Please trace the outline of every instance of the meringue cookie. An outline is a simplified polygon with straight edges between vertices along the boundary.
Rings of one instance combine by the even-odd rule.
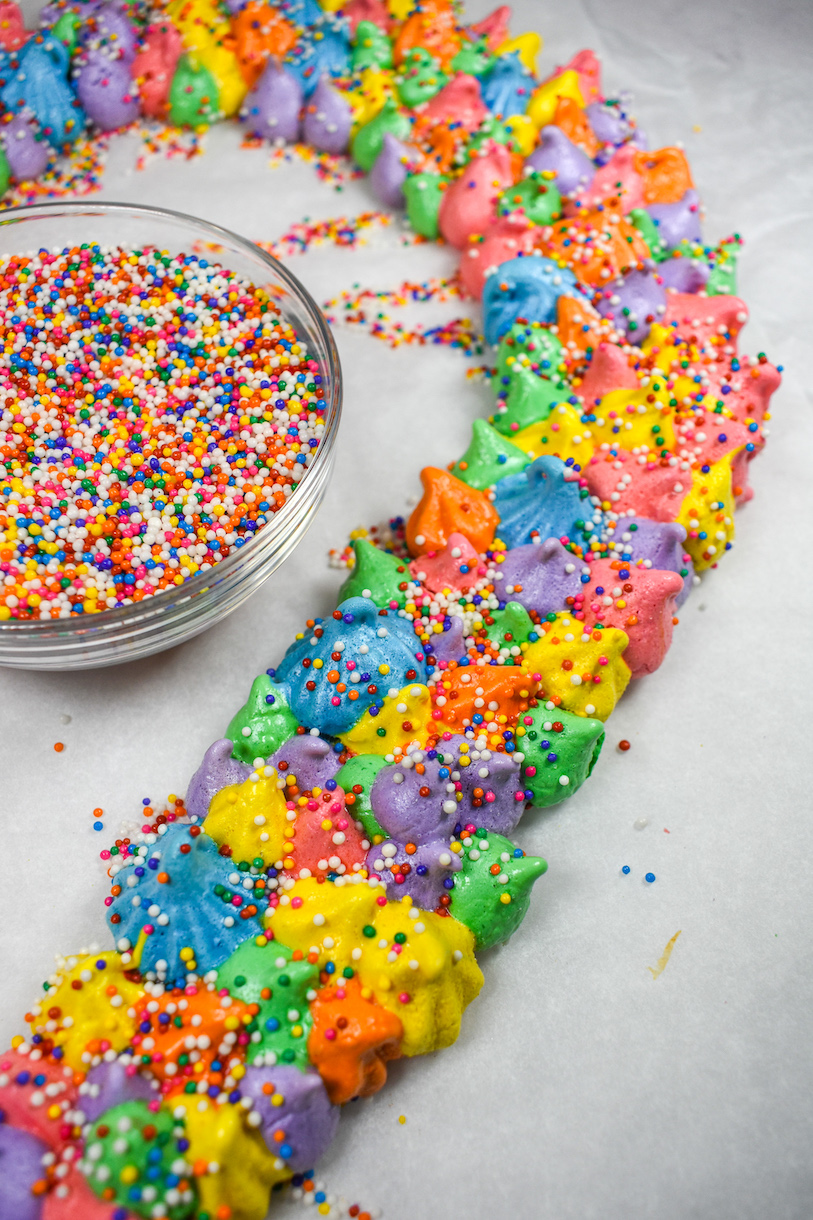
[[[556,321],[556,302],[562,294],[574,295],[577,291],[575,277],[570,270],[561,268],[550,259],[539,257],[518,257],[497,267],[486,280],[483,295],[484,326],[486,341],[495,346],[520,317],[531,318],[545,325]]]
[[[533,251],[536,238],[541,230],[520,212],[512,212],[508,215],[500,216],[486,228],[481,240],[462,253],[459,273],[462,288],[467,295],[477,300],[481,298],[486,278],[495,267],[516,257],[520,253],[529,254]]]
[[[652,323],[659,320],[665,314],[667,295],[662,279],[662,273],[634,270],[612,283],[597,304],[598,311],[605,317],[610,318],[617,329],[639,344],[646,340]]]
[[[12,178],[16,181],[27,181],[36,179],[44,172],[51,154],[51,150],[47,141],[41,134],[32,115],[20,112],[0,127],[0,138],[8,163]]]
[[[595,166],[589,157],[572,143],[558,126],[549,125],[541,128],[539,145],[525,162],[526,169],[554,174],[553,181],[562,196],[569,196],[590,187],[596,172]]]
[[[449,536],[444,548],[436,552],[430,551],[410,563],[410,571],[415,578],[433,592],[439,592],[445,588],[463,590],[470,588],[486,574],[486,566],[481,563],[477,551],[463,534],[453,532]]]
[[[84,57],[75,79],[76,92],[88,118],[102,131],[110,131],[127,126],[138,118],[140,111],[139,98],[130,73],[130,69],[125,59],[111,60],[97,51],[89,51]]]
[[[510,840],[497,833],[481,828],[460,853],[461,872],[453,879],[451,911],[474,934],[476,949],[486,949],[505,942],[511,937],[527,914],[533,885],[547,870],[547,862],[540,857],[528,856]]]
[[[524,114],[533,88],[533,76],[521,62],[517,52],[496,56],[489,64],[480,80],[482,101],[495,114],[504,119],[516,114]]]
[[[125,1067],[120,1060],[104,1062],[90,1068],[84,1081],[79,1087],[79,1104],[87,1122],[96,1123],[104,1112],[127,1101],[155,1101],[159,1095],[156,1082],[138,1071],[135,1064]]]
[[[572,537],[576,528],[575,522],[585,515],[577,481],[565,477],[567,466],[557,458],[544,455],[528,466],[523,473],[509,476],[496,484],[494,504],[500,518],[499,535],[510,549],[531,541],[534,534],[544,539],[551,537]]]
[[[618,567],[618,562],[600,558],[591,565],[591,580],[584,590],[585,601],[584,620],[586,626],[591,627],[599,622],[619,629],[627,634],[629,641],[623,655],[634,679],[653,672],[661,665],[671,643],[677,596],[684,590],[683,579],[676,572],[627,566]]]
[[[302,131],[303,138],[310,144],[321,151],[336,155],[346,152],[349,145],[353,120],[351,108],[342,94],[330,84],[329,78],[323,75],[305,107]]]
[[[277,670],[277,680],[285,683],[290,692],[290,707],[306,725],[317,723],[325,734],[339,735],[350,729],[371,705],[379,703],[388,687],[401,687],[405,682],[424,682],[425,662],[417,659],[412,626],[392,612],[382,611],[369,598],[355,597],[341,603],[333,617],[325,620],[310,634],[290,646]],[[342,662],[333,662],[330,655],[336,651],[342,651]]]
[[[370,173],[370,186],[379,201],[387,207],[398,209],[405,207],[406,202],[403,187],[407,177],[410,154],[409,148],[401,142],[391,133],[387,132],[384,137],[383,144]]]
[[[581,591],[580,573],[583,566],[574,561],[574,556],[564,548],[558,537],[548,537],[543,543],[522,545],[511,548],[499,568],[501,597],[507,597],[542,616],[565,610],[567,597],[576,597]]]
[[[186,809],[190,817],[202,820],[206,817],[212,800],[217,793],[226,787],[244,782],[252,771],[252,767],[232,756],[233,742],[227,737],[213,743],[207,750],[200,765],[190,781],[186,796]]]
[[[299,139],[303,98],[302,87],[296,76],[281,65],[278,60],[270,58],[256,86],[247,94],[240,114],[241,122],[247,133],[264,139],[294,142]]]
[[[44,1200],[31,1189],[43,1176],[42,1158],[48,1151],[47,1146],[34,1135],[3,1122],[0,1126],[0,1216],[5,1220],[40,1220]]]
[[[483,155],[474,157],[462,174],[452,182],[444,194],[440,204],[439,223],[441,234],[453,246],[463,250],[473,235],[484,233],[496,214],[496,205],[501,192],[513,182],[511,155],[503,145],[492,144]]]

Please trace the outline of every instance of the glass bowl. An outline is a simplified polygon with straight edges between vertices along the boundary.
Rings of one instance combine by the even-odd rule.
[[[173,646],[201,632],[233,611],[285,560],[305,534],[322,501],[330,476],[341,411],[342,381],[339,357],[331,332],[319,308],[301,283],[278,261],[251,242],[219,226],[170,210],[119,203],[58,202],[0,212],[0,257],[92,242],[136,248],[149,244],[176,254],[201,249],[194,243],[207,243],[217,261],[270,293],[282,315],[302,337],[323,378],[326,409],[324,433],[312,464],[289,500],[245,545],[205,572],[132,605],[59,620],[3,621],[0,625],[0,665],[26,669],[80,669],[109,665],[140,658]]]

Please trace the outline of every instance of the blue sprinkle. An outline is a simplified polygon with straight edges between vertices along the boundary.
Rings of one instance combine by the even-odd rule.
[[[621,870],[624,875],[628,875],[631,871],[630,866],[626,865],[624,865]]]
[[[654,882],[656,879],[655,873],[649,872],[645,874],[645,881],[650,884]]]

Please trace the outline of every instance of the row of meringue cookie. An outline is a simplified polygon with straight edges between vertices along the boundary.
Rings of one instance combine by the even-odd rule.
[[[318,855],[320,825],[313,826],[307,798],[304,809],[299,808],[301,789],[294,800],[294,810],[284,803],[286,813],[283,816],[278,800],[275,802],[278,822],[284,830],[288,812],[294,812],[294,826],[299,824],[311,836],[304,856],[293,853],[289,867],[285,858],[279,860],[283,867],[275,870],[276,861],[262,870],[250,863],[247,879],[252,881],[256,893],[257,879],[268,867],[277,873],[273,889],[280,896],[269,925],[279,937],[280,946],[285,946],[286,954],[302,953],[311,946],[315,928],[325,928],[334,919],[342,926],[348,918],[355,929],[357,948],[363,948],[367,935],[358,922],[379,906],[375,887],[381,888],[376,878],[379,871],[385,880],[389,895],[406,893],[407,904],[393,902],[380,894],[386,906],[382,910],[398,910],[404,923],[401,942],[392,935],[383,947],[378,946],[386,961],[393,954],[394,962],[387,961],[387,966],[399,969],[402,959],[412,946],[409,944],[410,914],[419,904],[412,901],[413,893],[426,902],[432,901],[437,888],[443,886],[445,879],[454,882],[449,890],[451,909],[481,944],[490,942],[486,938],[493,934],[494,901],[510,912],[511,906],[500,902],[498,887],[502,882],[485,879],[490,888],[486,890],[489,902],[480,907],[479,935],[475,930],[478,904],[468,909],[465,901],[466,890],[460,883],[467,878],[466,864],[461,864],[460,868],[454,868],[451,851],[444,852],[445,842],[438,837],[446,795],[451,803],[451,794],[442,792],[448,782],[453,788],[455,805],[471,807],[471,816],[477,823],[468,823],[459,829],[469,841],[455,837],[455,827],[442,827],[451,845],[464,848],[463,859],[476,869],[485,854],[478,851],[477,838],[469,832],[469,826],[482,825],[489,848],[501,847],[498,829],[491,830],[487,826],[495,826],[494,818],[504,818],[500,825],[506,829],[511,818],[516,818],[524,807],[524,800],[537,796],[531,785],[540,785],[539,803],[549,803],[554,796],[568,794],[577,785],[571,782],[571,775],[558,768],[556,788],[542,782],[542,778],[538,776],[543,764],[556,767],[540,753],[545,747],[540,733],[556,734],[556,744],[573,729],[576,750],[574,751],[574,766],[567,769],[575,773],[579,768],[586,774],[592,765],[601,734],[600,721],[592,719],[592,713],[599,710],[592,701],[602,696],[601,715],[608,714],[629,678],[629,667],[623,657],[629,655],[626,634],[620,628],[608,627],[603,631],[585,630],[583,625],[592,626],[587,622],[588,609],[578,607],[578,586],[589,573],[573,563],[574,550],[566,550],[559,536],[568,538],[567,545],[573,547],[573,541],[568,539],[575,521],[572,494],[578,492],[580,504],[588,501],[591,491],[597,503],[591,504],[591,533],[595,536],[596,549],[609,537],[608,521],[621,522],[621,514],[630,512],[628,505],[634,499],[643,521],[623,518],[649,533],[649,544],[657,554],[668,552],[670,538],[673,547],[679,545],[681,539],[673,530],[652,528],[651,517],[668,527],[673,515],[662,517],[667,508],[671,508],[675,495],[674,489],[666,486],[664,479],[675,480],[674,468],[647,460],[647,455],[623,451],[617,444],[614,452],[609,441],[605,452],[595,451],[581,471],[576,469],[581,463],[570,455],[570,466],[566,467],[560,459],[544,457],[529,465],[527,451],[495,438],[501,435],[494,424],[477,427],[473,438],[474,451],[455,465],[459,478],[444,472],[425,472],[426,494],[412,521],[408,532],[416,557],[409,566],[409,579],[396,580],[396,576],[405,577],[407,573],[396,568],[406,568],[408,563],[396,559],[382,572],[380,553],[373,558],[361,545],[356,546],[359,558],[358,570],[347,584],[350,586],[344,590],[339,614],[343,626],[337,629],[355,637],[356,646],[333,647],[335,643],[342,641],[342,635],[327,636],[324,646],[317,648],[318,640],[327,634],[316,623],[307,627],[315,633],[302,644],[294,646],[289,657],[273,681],[268,675],[259,681],[245,712],[236,718],[237,723],[230,730],[234,739],[212,752],[196,781],[204,795],[195,795],[195,790],[190,791],[190,811],[198,798],[201,800],[200,816],[206,813],[203,835],[195,836],[189,841],[190,852],[184,854],[181,849],[186,843],[180,834],[162,835],[162,844],[166,843],[166,850],[162,853],[162,866],[175,867],[175,863],[203,853],[212,864],[212,852],[203,850],[207,842],[227,847],[237,841],[247,853],[254,848],[254,841],[237,837],[257,835],[258,852],[262,852],[262,834],[270,835],[270,831],[257,828],[256,817],[266,818],[262,826],[269,826],[268,809],[272,802],[270,793],[279,792],[277,785],[288,771],[300,779],[313,798],[314,788],[319,788],[318,799],[330,792],[330,804],[340,804],[340,797],[352,794],[357,800],[344,807],[358,813],[363,833],[371,835],[369,848],[363,848],[364,840],[359,838],[356,845],[366,855],[354,858],[348,852],[346,864],[338,853],[344,849],[344,844],[334,846],[336,857],[326,857],[327,870],[336,872],[328,891],[311,877],[295,876],[300,860],[313,859],[313,851]],[[205,1103],[208,1124],[219,1124],[218,1156],[225,1172],[220,1176],[208,1172],[202,1184],[209,1191],[206,1201],[223,1202],[236,1210],[236,1214],[262,1215],[263,1195],[276,1175],[286,1176],[294,1162],[279,1156],[280,1165],[258,1153],[257,1142],[250,1138],[250,1127],[241,1121],[226,1123],[224,1117],[240,1105],[242,1097],[236,1103],[220,1096]],[[201,887],[197,883],[179,883],[177,903],[170,902],[169,914],[165,903],[152,902],[145,909],[148,912],[152,906],[160,907],[158,916],[148,916],[160,920],[162,914],[167,915],[167,922],[156,927],[166,929],[162,940],[156,939],[151,960],[153,979],[146,975],[152,998],[146,1002],[160,1008],[166,985],[160,981],[161,974],[167,979],[168,958],[157,955],[168,951],[159,947],[169,936],[173,945],[173,970],[178,968],[178,963],[188,964],[194,960],[195,970],[208,968],[209,960],[205,955],[211,951],[210,941],[216,939],[214,934],[207,938],[200,930],[206,916],[199,915],[201,909],[210,909],[200,902]],[[511,593],[516,592],[516,600],[506,601],[496,597],[497,607],[491,606],[494,596],[488,595],[492,619],[505,614],[504,619],[497,618],[498,627],[510,620],[513,638],[517,627],[527,632],[527,638],[507,650],[509,657],[517,647],[521,656],[521,664],[509,665],[500,648],[497,663],[479,671],[470,652],[479,646],[472,641],[480,638],[472,615],[478,610],[473,604],[452,595],[465,594],[472,588],[464,578],[474,569],[477,575],[482,564],[482,580],[493,585],[499,568],[506,584],[510,581]],[[439,1014],[448,1010],[448,1000],[438,1007],[435,996],[428,1003],[417,1005],[409,1014],[415,1013],[418,1020],[407,1044],[413,1054],[416,1049],[429,1049],[453,1038],[459,1023],[459,1013],[479,987],[478,974],[468,966],[467,983],[462,989],[453,986],[453,1011],[458,1014],[449,1024],[448,1019],[439,1022]],[[382,665],[397,674],[397,686],[387,687],[387,693],[376,691],[373,702],[350,700],[349,694],[359,687],[351,681],[354,673],[360,675],[362,659],[370,656],[371,644],[375,644],[372,638],[368,642],[361,625],[379,641],[378,610],[385,608],[385,602],[405,629],[390,629],[390,638],[381,654],[374,656],[377,671]],[[290,681],[297,667],[302,670],[302,660],[330,660],[337,651],[343,660],[347,679],[342,696],[308,689],[309,676],[300,672],[300,681]],[[423,616],[408,609],[422,596],[445,598],[445,608],[461,611],[435,620],[442,630],[427,637],[425,627],[418,625]],[[511,712],[505,723],[510,720],[515,736],[513,742],[503,737],[502,749],[492,752],[489,734],[495,736],[497,721],[481,720],[484,728],[473,719],[481,714],[477,709],[477,699],[487,706],[487,702],[497,705],[487,710],[496,717],[504,714],[500,709],[504,708]],[[369,1079],[362,1079],[362,1088],[384,1082],[380,1068],[388,1040],[392,1050],[399,1039],[384,1037],[385,1025],[378,1025],[367,1067]],[[495,478],[486,478],[485,490],[464,481],[467,474],[470,479],[476,469],[484,479],[490,464],[505,465],[512,461],[515,467],[509,477],[516,481],[500,488],[499,484],[506,482]],[[93,975],[94,963],[88,960],[77,962],[53,988],[76,999],[72,983],[81,980],[82,971]],[[347,958],[351,941],[346,941],[346,948],[335,953],[336,945],[326,946],[322,940],[323,964],[333,965],[335,974],[351,968],[352,955]],[[339,754],[321,736],[314,738],[310,733],[289,736],[295,724],[299,729],[305,725],[315,726],[322,721],[331,732],[339,731],[335,744],[341,747]],[[124,881],[140,867],[147,878],[154,875],[155,884],[153,886],[154,896],[160,896],[166,884],[159,881],[157,856],[146,851],[147,861],[156,860],[156,869],[150,870],[144,864],[133,863],[124,877],[120,871],[113,880]],[[594,362],[609,364],[612,375],[608,384],[610,390],[625,388],[623,378],[627,375],[605,349],[601,361],[594,356],[587,366],[587,377]],[[478,765],[478,769],[489,770],[489,776],[483,777],[483,797],[477,797],[474,782],[467,782],[471,773],[461,766],[461,758],[469,757],[469,766]],[[584,668],[586,652],[590,654],[591,678],[602,678],[599,688],[587,687],[583,678],[577,686],[572,684],[574,662],[577,676],[579,668]],[[365,594],[371,566],[381,583],[381,598],[347,601],[355,593]],[[747,375],[758,373],[752,380],[764,383],[758,387],[763,393],[763,405],[767,405],[771,373],[762,366],[745,367]],[[427,849],[427,874],[403,872],[403,866],[417,856],[422,847]],[[515,545],[506,552],[499,547],[489,550],[496,531],[510,528]],[[527,411],[527,403],[506,402],[501,414],[509,429],[522,409]],[[352,1061],[357,1071],[363,1058],[358,1051],[364,1044],[361,1029],[354,1029],[356,1040],[349,1038]],[[453,963],[454,952],[471,963],[468,944],[452,951],[451,945],[444,951],[450,955],[442,974],[447,971],[452,974],[457,963]],[[181,956],[181,950],[192,946],[184,945],[185,934],[191,928],[199,938],[193,952],[202,959]],[[89,1197],[76,1187],[70,1206],[84,1208],[83,1216],[94,1214],[88,1208]],[[281,714],[280,701],[287,701],[297,709],[292,721],[283,716],[275,730],[273,716]],[[183,1108],[179,1102],[173,1109],[179,1124],[184,1116],[193,1125],[199,1123],[198,1110],[186,1107],[186,1116],[179,1112]],[[326,970],[325,991],[330,1004],[338,1002],[340,1012],[346,1003],[346,996],[340,1001],[328,981],[333,976]],[[347,758],[339,772],[325,767],[328,759],[333,767],[348,746],[358,748],[352,757]],[[485,527],[485,535],[475,532],[471,538],[471,503],[479,505],[478,528]],[[690,310],[691,330],[700,328],[700,321],[691,314],[697,312],[697,303],[680,302],[680,308]],[[106,1013],[98,1000],[89,993],[91,1021]],[[259,1125],[273,1139],[275,1131],[283,1128],[274,1126],[274,1115],[266,1122],[261,1114]],[[115,1090],[107,1097],[108,1106],[122,1105],[127,1093]],[[234,916],[221,914],[224,908],[222,901],[215,909],[214,927],[230,918],[235,927]],[[64,1177],[56,1182],[76,1179],[76,1172],[70,1167],[69,1161],[57,1156],[56,1164],[69,1166]],[[629,562],[623,558],[628,552],[622,549],[618,560],[593,559],[592,564],[583,564],[593,572],[596,563]],[[431,795],[428,798],[414,791],[419,778],[429,775],[429,781],[419,787],[428,787]],[[451,694],[456,694],[458,708],[464,705],[468,714],[453,718]],[[433,746],[424,755],[420,747],[440,732],[439,750]],[[270,1072],[266,1084],[282,1072],[282,1067],[263,1065],[262,1071]],[[535,708],[530,705],[537,692],[544,687],[545,693],[554,697],[542,703],[537,698]],[[318,1091],[312,1073],[301,1078],[308,1083],[307,1095]],[[234,1167],[238,1164],[251,1166],[250,1172],[243,1174],[241,1186]],[[308,1126],[309,1137],[316,1140],[317,1118],[311,1116]],[[458,920],[427,912],[443,922],[444,927],[454,927]],[[57,1183],[48,1198],[49,1205],[60,1206]],[[623,480],[624,467],[628,462],[637,477],[628,481]],[[219,778],[212,778],[212,768],[222,764],[227,770]],[[399,994],[395,997],[394,1011],[406,1014]],[[274,744],[274,731],[285,734],[275,750],[266,748]],[[253,1204],[247,1203],[241,1191],[254,1188]],[[556,610],[563,600],[573,599],[570,611]],[[528,383],[518,372],[508,376],[513,389],[514,381]],[[111,902],[111,916],[121,912],[117,897]],[[554,661],[551,654],[570,662],[569,670]],[[377,743],[379,727],[383,727],[387,736],[386,742]],[[729,453],[724,452],[718,460],[732,468]],[[467,687],[471,686],[471,675],[476,674],[479,684],[469,693]],[[26,1047],[29,1058],[39,1054],[36,1045]],[[309,758],[319,763],[313,774],[308,772]],[[424,815],[427,800],[431,802],[432,819]],[[323,894],[330,893],[334,904],[328,909]],[[102,1071],[102,1061],[95,1065],[91,1062],[91,1072]],[[704,452],[705,436],[693,448]],[[238,943],[234,951],[240,953],[243,944],[250,945],[251,939]],[[122,957],[128,957],[130,950],[122,940]],[[416,647],[412,654],[406,646],[409,636]],[[410,740],[414,736],[414,725],[419,725],[419,741]],[[249,774],[236,770],[237,763],[249,768]],[[565,496],[564,520],[560,512],[560,501]],[[743,398],[742,409],[751,408],[753,403]],[[609,490],[617,482],[623,485],[621,491]],[[211,883],[217,874],[213,871],[205,874]],[[533,426],[534,422],[544,423],[550,413],[526,426]],[[396,953],[394,949],[408,944],[408,950]],[[135,1071],[126,1079],[141,1081]],[[356,874],[352,873],[353,864],[363,864]],[[36,1016],[34,1025],[44,1024],[42,1016]],[[515,439],[524,430],[519,427],[511,436]],[[233,885],[229,874],[224,877],[226,886]],[[530,874],[538,873],[539,867],[530,865]],[[369,878],[358,878],[362,871],[369,871]],[[391,867],[377,869],[379,860]],[[127,1062],[125,1072],[134,1067],[134,1061]],[[486,694],[496,694],[498,698],[484,700]],[[404,730],[404,715],[412,727]],[[86,1132],[92,1141],[98,1130]],[[660,505],[660,512],[643,511]],[[292,762],[293,766],[282,769],[279,764]],[[529,888],[529,875],[524,876],[525,889]],[[568,444],[576,443],[571,429]],[[350,670],[345,663],[353,659],[354,669]],[[287,1117],[287,1126],[293,1126],[294,1117]],[[28,1082],[13,1087],[27,1090]],[[172,839],[178,840],[173,852],[170,850]],[[703,311],[714,307],[703,301]],[[225,1022],[229,1017],[224,1013],[217,1019]],[[552,607],[545,615],[540,612],[540,608]],[[734,456],[743,456],[744,444]],[[531,748],[531,733],[538,733]],[[584,399],[589,393],[580,383]],[[283,790],[299,785],[287,785],[283,779]],[[372,881],[373,887],[361,884],[365,880]],[[317,672],[311,663],[306,672]],[[192,892],[197,896],[194,903],[189,901]],[[494,798],[490,803],[486,798],[490,791]],[[428,885],[431,892],[423,894],[422,889]],[[70,1214],[66,1209],[70,1205],[66,1202],[62,1214]],[[450,858],[448,863],[441,859],[446,853]],[[607,663],[599,670],[602,656]],[[351,881],[344,880],[348,871],[351,873]],[[530,610],[540,621],[530,619]],[[424,922],[418,913],[414,922]],[[694,427],[692,440],[699,439]],[[440,771],[449,770],[448,780]],[[643,466],[637,466],[641,456],[644,457]],[[742,392],[729,387],[735,396]],[[339,711],[333,701],[339,697]],[[560,780],[566,778],[569,784],[561,785]],[[123,965],[133,964],[131,956]],[[545,541],[549,531],[555,536]],[[102,1052],[101,1060],[110,1053],[109,1051]],[[334,690],[338,690],[339,681],[332,685]],[[443,694],[449,682],[449,695]],[[383,848],[396,848],[392,854]],[[339,859],[339,865],[332,864],[332,859]],[[76,1023],[67,1027],[66,1036]],[[503,353],[503,366],[506,367],[506,355]],[[49,996],[49,1000],[56,1001],[57,995]],[[333,1024],[321,1027],[326,1032]],[[725,448],[726,442],[714,441]],[[373,748],[379,745],[379,753],[374,753]],[[481,745],[481,738],[485,734],[485,745]],[[116,955],[110,955],[112,967]],[[518,856],[519,868],[524,857]],[[678,583],[685,590],[682,577]],[[302,1115],[294,1105],[295,1115]],[[715,332],[712,326],[707,339]],[[463,679],[469,675],[470,681],[466,684]],[[578,404],[582,409],[590,402]],[[417,850],[409,854],[408,846]],[[120,923],[112,926],[121,931]],[[316,860],[317,871],[322,860]],[[109,986],[109,975],[103,981]],[[331,1078],[328,1071],[322,1079]],[[209,1137],[208,1126],[203,1137]],[[433,997],[431,987],[426,994]],[[201,1138],[201,1129],[197,1131],[197,1138]],[[582,628],[580,639],[577,624]],[[434,759],[427,755],[434,750]],[[100,1146],[106,1137],[99,1137]],[[498,853],[512,857],[510,852]],[[504,457],[505,463],[499,463],[499,458]],[[501,737],[507,730],[500,728]],[[361,906],[356,899],[364,898]],[[631,353],[625,352],[625,362]],[[617,500],[610,500],[610,496],[618,496]],[[185,1205],[181,1198],[177,1206]],[[327,652],[327,657],[320,656],[321,652]],[[583,540],[591,546],[590,538]],[[642,575],[641,567],[635,577]],[[622,567],[610,570],[625,571]],[[294,900],[302,899],[295,907]],[[196,983],[186,983],[187,986],[196,986]],[[423,775],[416,768],[423,767]],[[380,842],[372,842],[378,835]],[[463,898],[454,911],[458,899]],[[630,558],[641,559],[641,554]],[[444,630],[447,620],[450,628]],[[427,644],[434,645],[429,652]],[[257,812],[261,806],[266,812]],[[509,862],[499,859],[501,865]],[[423,880],[426,876],[430,876],[429,882]],[[63,1118],[66,1112],[59,1108]],[[458,584],[468,587],[457,589]],[[447,811],[446,818],[453,816]],[[506,332],[511,337],[511,328]],[[241,973],[240,978],[245,978],[245,974]],[[479,805],[475,805],[476,801],[480,801]],[[58,1020],[58,1018],[50,1018],[50,1020]]]

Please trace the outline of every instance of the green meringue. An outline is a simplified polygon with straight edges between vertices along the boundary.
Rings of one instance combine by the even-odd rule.
[[[416,47],[411,50],[405,58],[396,86],[399,99],[402,105],[414,109],[429,100],[439,92],[447,82],[448,78],[443,72],[438,61],[424,48]]]
[[[415,232],[429,239],[436,240],[439,234],[439,211],[446,180],[442,175],[429,171],[413,174],[408,174],[403,185],[408,220]]]
[[[371,21],[360,21],[357,27],[351,62],[352,71],[357,72],[370,68],[377,69],[388,69],[392,67],[393,59],[391,39]]]
[[[464,455],[452,466],[451,473],[466,484],[479,490],[485,490],[504,477],[522,471],[530,462],[525,453],[502,436],[498,430],[485,420],[474,420],[472,432],[472,439]]]
[[[528,910],[532,885],[547,869],[547,862],[540,857],[527,856],[510,840],[495,832],[478,829],[472,839],[463,842],[459,856],[462,867],[454,876],[454,887],[451,892],[450,913],[471,931],[475,938],[475,950],[482,950],[507,941],[520,925]]]
[[[353,158],[367,174],[371,170],[382,149],[385,135],[390,134],[400,141],[406,139],[410,135],[411,127],[409,119],[400,112],[396,104],[392,99],[388,99],[377,115],[359,129],[352,141],[351,149]]]
[[[318,985],[319,969],[306,958],[293,962],[291,949],[277,941],[264,942],[263,938],[252,937],[243,942],[217,971],[216,988],[226,988],[233,997],[247,1004],[257,1004],[260,1010],[246,1030],[251,1036],[246,1052],[247,1063],[284,1063],[293,1065],[304,1071],[308,1068],[307,1039],[313,1023],[307,993]]]
[[[406,602],[406,594],[397,587],[411,578],[407,560],[399,558],[381,549],[365,539],[356,539],[351,543],[356,559],[354,567],[340,588],[338,599],[339,603],[356,596],[367,596],[380,608],[388,607],[393,600],[402,608]]]
[[[383,755],[360,754],[351,758],[344,764],[335,777],[337,783],[346,793],[353,792],[355,786],[361,788],[361,792],[354,792],[355,801],[351,808],[354,820],[361,822],[367,838],[372,842],[380,842],[388,837],[373,813],[370,797],[371,788],[378,773],[382,768],[388,765]]]
[[[538,172],[533,172],[503,192],[498,203],[498,213],[504,216],[521,208],[526,217],[535,224],[542,226],[550,225],[561,213],[562,204],[560,192],[554,184]]]
[[[557,388],[554,382],[520,366],[514,366],[511,371],[509,392],[505,401],[505,409],[498,411],[492,419],[495,429],[505,436],[510,436],[533,424],[547,419],[554,407],[567,400],[568,391]]]
[[[289,707],[287,697],[283,688],[273,683],[266,673],[258,676],[254,681],[247,701],[230,722],[225,735],[233,744],[232,756],[251,766],[257,757],[267,758],[296,733],[298,721]]]
[[[547,703],[532,710],[531,715],[533,722],[521,739],[521,747],[524,753],[522,772],[524,790],[532,792],[531,805],[538,807],[547,807],[572,795],[590,775],[600,753],[605,737],[605,728],[601,721],[569,712],[560,707]]]
[[[169,99],[169,119],[174,126],[188,126],[194,128],[210,124],[216,120],[219,110],[219,90],[214,77],[204,65],[196,65],[190,56],[182,55],[179,60],[171,83]]]

